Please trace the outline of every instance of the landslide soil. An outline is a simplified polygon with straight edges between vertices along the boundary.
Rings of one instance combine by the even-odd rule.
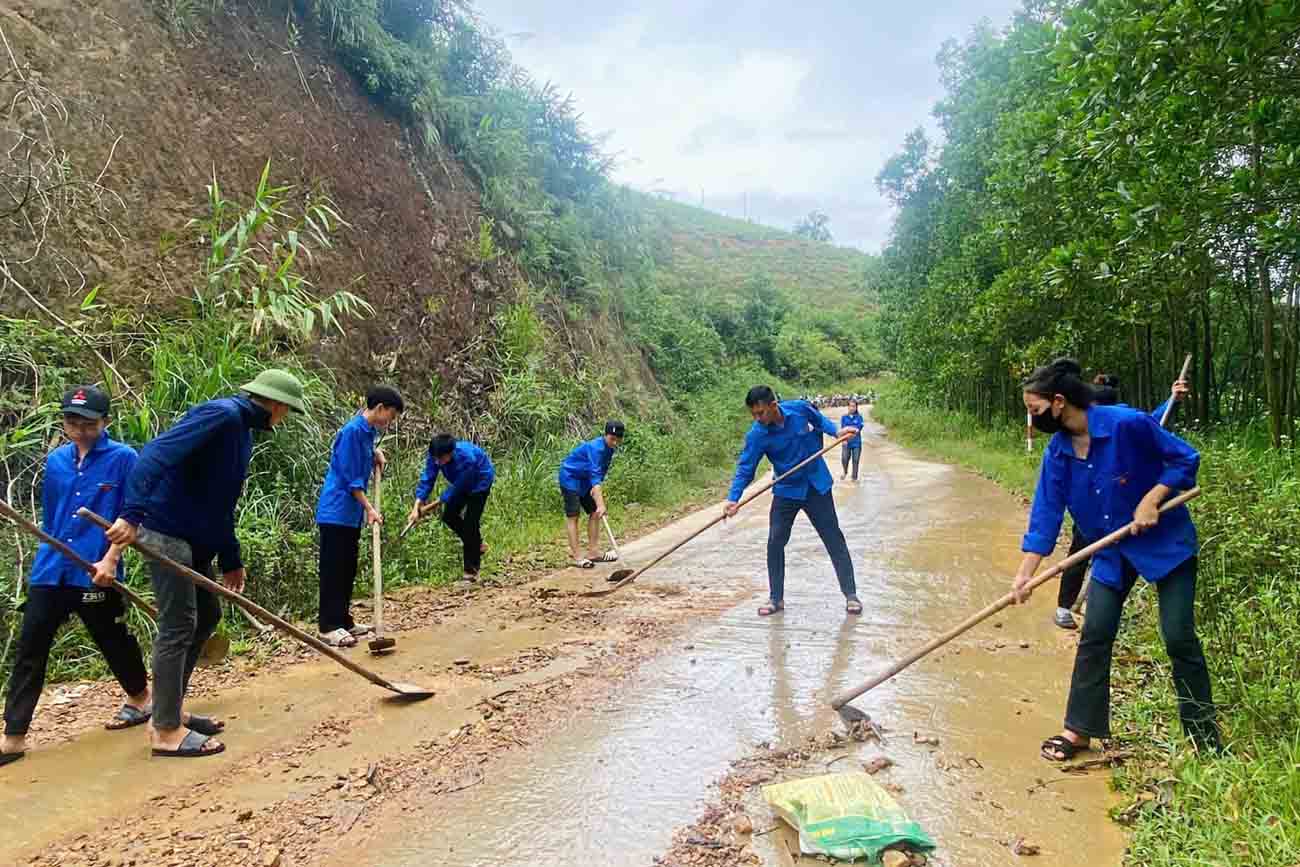
[[[1017,864],[1016,843],[1041,847],[1041,865],[1117,864],[1124,840],[1104,814],[1110,802],[1103,775],[1068,776],[1037,758],[1036,744],[1058,724],[1074,639],[1048,623],[1053,601],[1041,592],[1027,609],[1015,609],[861,700],[875,725],[850,733],[826,706],[826,698],[1005,590],[1024,510],[985,480],[910,457],[876,432],[869,437],[863,482],[835,489],[868,611],[862,619],[846,618],[815,536],[801,519],[792,542],[787,612],[771,620],[758,620],[766,518],[761,500],[746,517],[691,544],[625,591],[602,600],[582,599],[575,592],[602,584],[601,575],[568,570],[514,586],[393,596],[390,610],[401,619],[397,652],[379,660],[350,651],[388,676],[428,686],[438,693],[429,701],[404,705],[336,666],[286,650],[259,668],[223,667],[202,671],[194,709],[227,719],[227,754],[191,762],[150,758],[141,733],[93,729],[117,699],[108,683],[93,686],[63,702],[61,732],[81,729],[74,741],[51,739],[6,772],[0,800],[0,862],[51,865],[637,864],[696,865],[797,863],[797,841],[762,802],[761,787],[772,781],[867,766],[939,844],[930,864]],[[625,546],[626,560],[640,563],[712,517],[710,509]],[[53,709],[56,690],[38,712],[38,722]]]

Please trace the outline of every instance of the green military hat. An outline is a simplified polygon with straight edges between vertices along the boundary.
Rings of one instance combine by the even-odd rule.
[[[267,369],[260,373],[253,381],[242,386],[241,390],[250,394],[284,403],[298,412],[306,412],[303,396],[304,391],[301,382],[289,372],[281,369]]]

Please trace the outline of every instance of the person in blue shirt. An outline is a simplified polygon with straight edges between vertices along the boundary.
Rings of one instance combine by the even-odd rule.
[[[371,632],[372,626],[355,622],[350,611],[357,571],[362,524],[382,523],[381,504],[369,502],[366,491],[374,467],[384,467],[385,455],[376,446],[377,439],[405,409],[400,392],[388,386],[375,386],[367,392],[365,409],[356,413],[337,433],[331,446],[330,461],[315,512],[319,535],[319,586],[318,627],[321,639],[332,646],[354,647],[358,637]]]
[[[415,493],[415,501],[408,517],[408,523],[415,523],[425,512],[425,504],[431,495],[440,472],[447,479],[447,486],[430,510],[438,512],[443,522],[463,543],[463,581],[474,582],[479,575],[482,557],[488,547],[483,543],[481,527],[483,514],[495,479],[494,465],[485,451],[474,443],[456,440],[451,434],[443,433],[432,438],[427,452],[426,463]]]
[[[1186,506],[1159,515],[1159,505],[1173,494],[1195,486],[1200,456],[1190,445],[1166,431],[1149,415],[1125,407],[1093,405],[1093,389],[1082,381],[1078,364],[1067,358],[1035,370],[1023,384],[1023,400],[1036,429],[1053,437],[1044,452],[1027,531],[1021,545],[1025,554],[1012,586],[1017,601],[1022,603],[1030,596],[1027,587],[1045,556],[1053,551],[1066,508],[1087,538],[1098,539],[1133,522],[1135,533],[1094,555],[1089,606],[1075,660],[1063,732],[1044,741],[1041,754],[1051,761],[1064,761],[1090,746],[1090,739],[1110,737],[1110,678],[1113,644],[1118,631],[1123,604],[1139,576],[1154,584],[1158,593],[1160,628],[1169,657],[1183,730],[1199,748],[1218,750],[1219,738],[1207,664],[1193,623],[1197,562],[1197,536]]]
[[[1086,559],[1062,571],[1058,592],[1058,600],[1053,622],[1062,629],[1075,630],[1077,626],[1072,610],[1081,593],[1086,573],[1090,564],[1090,559]],[[1117,375],[1100,373],[1093,378],[1094,404],[1112,406],[1128,406],[1120,402],[1120,379]],[[1180,380],[1174,383],[1171,389],[1171,397],[1150,413],[1158,422],[1164,418],[1166,407],[1175,406],[1191,392],[1187,383]],[[1097,540],[1086,538],[1076,522],[1072,529],[1072,540],[1068,555],[1072,555]]]
[[[589,570],[598,562],[604,563],[617,561],[617,555],[612,552],[598,554],[600,523],[607,513],[603,492],[603,484],[617,448],[622,444],[626,431],[622,421],[610,420],[606,423],[603,436],[582,443],[573,449],[562,462],[557,475],[566,519],[566,528],[573,565]],[[579,545],[578,518],[580,509],[588,514],[588,557],[581,556]]]
[[[145,445],[127,481],[124,508],[106,534],[110,542],[123,547],[137,540],[202,574],[209,574],[216,558],[225,586],[238,593],[244,589],[246,575],[235,530],[235,508],[244,486],[252,450],[252,430],[269,430],[284,421],[291,411],[305,412],[302,384],[285,370],[267,369],[243,387],[237,396],[212,400],[192,408],[178,422]],[[182,712],[183,699],[202,646],[220,621],[221,609],[215,596],[157,561],[150,561],[151,581],[158,610],[158,632],[153,647],[154,708],[150,735],[153,755],[164,757],[203,757],[223,752],[226,745],[212,737],[225,728],[222,722]]]
[[[849,614],[860,614],[863,606],[857,596],[853,564],[838,518],[831,490],[834,482],[823,458],[818,458],[774,487],[767,547],[769,599],[757,612],[764,617],[784,609],[785,548],[790,538],[794,521],[800,511],[805,512],[829,553]],[[770,386],[756,386],[749,391],[745,399],[754,421],[740,455],[727,502],[722,506],[726,518],[734,515],[746,487],[753,481],[760,459],[767,457],[778,477],[821,450],[824,434],[846,440],[860,431],[850,426],[839,427],[806,400],[778,401]]]
[[[110,397],[100,389],[87,385],[70,388],[62,398],[63,428],[67,442],[47,455],[42,491],[42,527],[47,534],[59,539],[96,567],[93,577],[46,543],[39,546],[32,567],[4,710],[5,727],[0,749],[0,765],[10,764],[25,755],[27,734],[45,681],[49,655],[59,629],[75,613],[83,623],[128,698],[105,728],[123,729],[149,721],[151,696],[140,646],[121,620],[125,613],[123,596],[113,588],[114,581],[122,579],[121,548],[109,543],[97,526],[76,516],[76,511],[83,506],[112,520],[121,512],[125,480],[138,458],[133,448],[109,438]]]
[[[859,405],[857,399],[849,399],[847,411],[840,419],[840,425],[845,428],[855,428],[858,432],[845,442],[842,448],[842,480],[847,479],[851,461],[852,469],[852,480],[856,482],[859,477],[859,466],[862,448],[862,438],[860,432],[864,426],[864,419],[859,410]]]

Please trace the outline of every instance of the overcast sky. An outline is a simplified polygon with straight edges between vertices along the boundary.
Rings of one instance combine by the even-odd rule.
[[[874,176],[912,128],[929,120],[929,110],[940,93],[935,55],[946,38],[963,36],[983,17],[1000,26],[1007,24],[1021,0],[813,0],[804,3],[767,0],[474,0],[482,19],[505,38],[516,61],[538,78],[573,94],[591,131],[610,135],[607,147],[620,156],[616,179],[643,189],[670,189],[681,199],[739,217],[745,212],[764,223],[787,228],[815,207],[827,212],[836,242],[875,251],[886,241],[892,213],[875,189]]]

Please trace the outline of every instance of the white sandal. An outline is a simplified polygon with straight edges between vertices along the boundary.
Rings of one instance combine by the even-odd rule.
[[[320,639],[328,645],[332,647],[354,647],[357,643],[357,639],[346,629],[340,628],[328,633],[323,633],[319,635]]]

